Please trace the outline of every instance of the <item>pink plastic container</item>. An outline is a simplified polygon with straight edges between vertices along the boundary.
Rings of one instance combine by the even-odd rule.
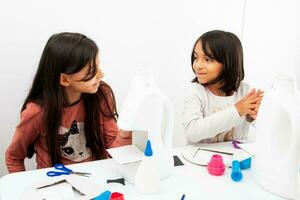
[[[210,162],[207,165],[207,169],[210,174],[214,175],[219,176],[223,174],[225,170],[225,165],[224,165],[222,156],[217,154],[214,154],[211,158]]]

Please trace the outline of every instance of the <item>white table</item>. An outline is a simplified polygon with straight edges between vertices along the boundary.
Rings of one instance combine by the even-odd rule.
[[[257,185],[255,183],[252,179],[249,171],[243,171],[243,178],[241,182],[233,182],[230,177],[230,169],[226,168],[224,176],[213,176],[208,173],[205,167],[203,167],[191,164],[182,158],[180,154],[180,149],[173,150],[184,163],[184,166],[175,167],[175,173],[170,177],[161,182],[162,187],[159,194],[151,196],[146,196],[139,194],[135,191],[134,185],[126,182],[125,193],[125,199],[128,200],[151,200],[180,200],[183,193],[186,195],[185,200],[219,200],[223,199],[236,200],[281,200],[283,199],[267,192]],[[46,173],[49,169],[41,169],[39,170],[35,170],[11,174],[5,176],[0,179],[0,200],[8,200],[21,199],[25,189],[36,182],[47,178]],[[75,171],[84,171],[93,173],[91,179],[99,185],[99,188],[104,187],[107,179],[121,178],[116,162],[111,159],[106,160],[96,161],[72,165],[71,168]],[[105,190],[99,192],[99,194]]]

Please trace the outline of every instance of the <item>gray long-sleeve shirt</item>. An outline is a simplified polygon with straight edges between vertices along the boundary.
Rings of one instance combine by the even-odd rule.
[[[210,143],[226,141],[237,139],[243,139],[247,137],[249,125],[245,117],[240,117],[240,116],[234,104],[244,97],[249,91],[249,85],[242,82],[237,91],[231,96],[215,96],[209,89],[198,83],[190,83],[185,90],[184,104],[183,119],[183,123],[186,136],[189,141],[193,143],[199,142]]]

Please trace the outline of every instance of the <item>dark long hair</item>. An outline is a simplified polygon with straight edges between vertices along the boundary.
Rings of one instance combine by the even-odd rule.
[[[84,35],[79,33],[65,33],[53,34],[47,42],[42,54],[36,74],[34,78],[32,86],[20,112],[24,110],[29,102],[33,102],[38,104],[42,107],[43,113],[43,123],[44,129],[47,135],[47,142],[48,149],[51,159],[51,165],[61,162],[58,140],[58,132],[62,117],[62,112],[63,108],[66,104],[66,99],[63,93],[62,87],[60,84],[60,73],[72,74],[78,72],[89,63],[89,71],[83,81],[87,81],[93,78],[97,72],[96,59],[98,52],[98,48],[95,42],[88,38]],[[112,90],[106,83],[101,82],[98,91],[94,94],[82,94],[82,98],[84,103],[85,115],[85,134],[87,145],[90,149],[95,159],[99,159],[104,158],[105,146],[101,127],[100,126],[100,119],[101,115],[116,119],[117,115],[115,100]],[[28,147],[27,156],[31,158],[34,153],[33,143]]]
[[[192,66],[194,62],[194,53],[196,44],[201,40],[202,48],[203,52],[210,58],[222,63],[223,67],[221,72],[219,76],[214,80],[205,85],[214,84],[218,82],[222,82],[225,84],[219,89],[227,95],[233,94],[231,93],[237,90],[241,82],[244,78],[243,53],[242,45],[239,39],[236,35],[232,33],[219,30],[214,30],[205,33],[198,38],[195,43],[193,49],[191,57],[191,62]],[[198,82],[197,77],[192,80],[192,82]]]

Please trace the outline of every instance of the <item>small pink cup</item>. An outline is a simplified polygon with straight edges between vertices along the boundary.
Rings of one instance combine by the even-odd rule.
[[[210,162],[207,165],[207,169],[210,174],[214,175],[219,176],[223,174],[225,170],[225,165],[224,165],[222,156],[217,154],[214,154],[211,158]]]

